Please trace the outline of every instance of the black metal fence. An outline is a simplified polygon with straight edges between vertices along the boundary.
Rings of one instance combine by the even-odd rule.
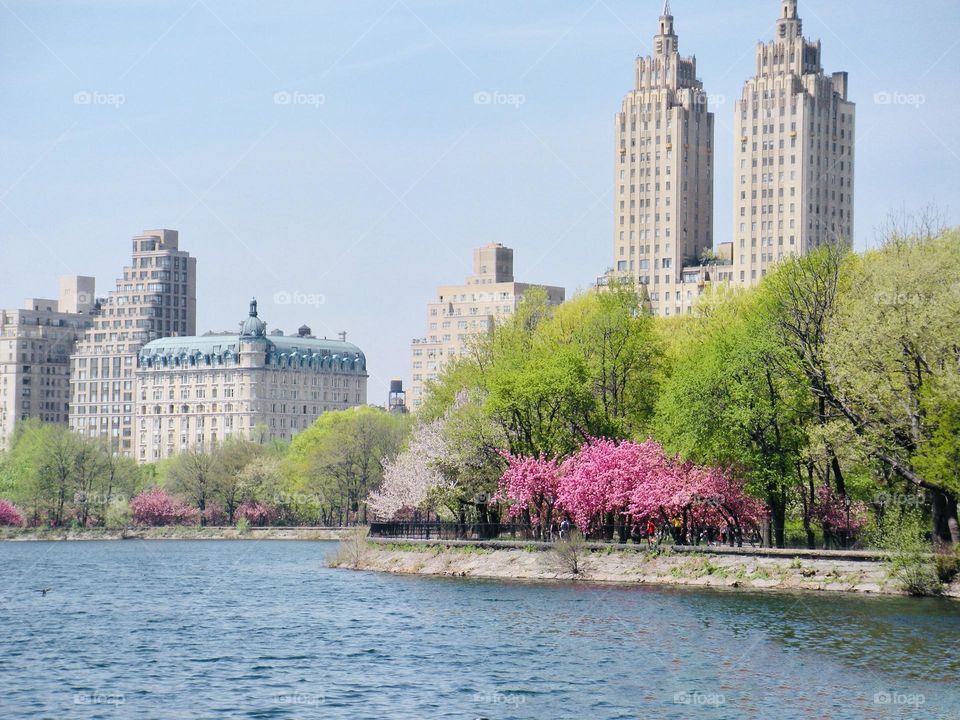
[[[369,535],[376,538],[419,540],[485,540],[552,541],[560,539],[560,526],[542,531],[525,523],[483,523],[404,520],[400,521],[375,521],[370,523]],[[746,533],[739,537],[724,536],[715,531],[682,537],[679,532],[666,526],[658,527],[653,535],[648,538],[640,528],[629,528],[622,526],[604,525],[587,534],[586,539],[593,542],[670,545],[763,547],[764,543],[756,532]],[[845,537],[818,538],[813,547],[832,550],[863,549],[862,543],[851,542]],[[785,548],[804,549],[809,546],[801,537],[787,537]],[[571,526],[566,532],[576,530]]]
[[[538,540],[551,538],[542,538],[528,525],[516,523],[465,523],[430,521],[396,521],[378,522],[370,522],[370,537],[407,539],[472,540],[489,540],[493,539],[514,540]]]

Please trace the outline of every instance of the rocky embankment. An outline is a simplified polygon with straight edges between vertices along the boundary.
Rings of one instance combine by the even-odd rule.
[[[839,592],[897,595],[904,594],[896,580],[890,576],[888,565],[867,553],[834,553],[797,551],[732,550],[724,548],[646,551],[587,548],[575,553],[539,548],[535,546],[499,547],[483,544],[360,542],[348,539],[330,561],[331,566],[405,574],[541,581],[555,580],[642,585],[676,585],[763,590]],[[954,582],[947,590],[947,595],[960,598],[960,582]]]

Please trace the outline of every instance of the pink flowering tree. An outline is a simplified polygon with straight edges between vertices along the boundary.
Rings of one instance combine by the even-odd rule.
[[[652,520],[657,524],[668,523],[677,543],[696,542],[702,532],[708,530],[724,530],[731,541],[742,542],[745,531],[756,528],[766,513],[765,505],[747,494],[741,481],[730,472],[717,468],[703,467],[675,460],[670,462],[663,473],[637,485],[632,495],[629,512],[634,522],[638,523]]]
[[[578,528],[585,533],[595,533],[602,529],[606,538],[611,539],[614,527],[618,531],[621,541],[625,541],[631,521],[629,510],[636,488],[655,481],[669,472],[669,464],[660,445],[651,440],[642,443],[597,439],[583,446],[578,453],[563,463],[558,490],[558,506],[573,519]]]
[[[529,457],[515,456],[503,453],[509,465],[500,479],[497,493],[494,497],[495,501],[509,503],[508,515],[512,518],[521,518],[530,524],[541,539],[547,536],[553,520],[553,512],[558,492],[560,467],[556,459],[549,459],[542,455],[538,457]]]
[[[11,526],[20,527],[24,525],[24,517],[17,507],[7,500],[0,499],[0,526]]]
[[[868,510],[865,504],[861,502],[852,502],[826,485],[821,485],[817,490],[817,501],[811,512],[812,517],[823,529],[828,543],[831,538],[836,538],[854,534],[862,530],[868,523]]]
[[[202,515],[205,525],[212,526],[222,526],[227,524],[228,518],[227,513],[221,505],[215,502],[208,502],[204,510]]]
[[[169,494],[161,488],[155,487],[138,495],[131,500],[130,504],[135,524],[143,526],[193,525],[199,523],[199,510],[183,503]]]
[[[235,512],[235,518],[240,519],[244,519],[254,526],[262,526],[269,525],[276,517],[276,513],[273,508],[262,503],[247,501],[240,505]]]

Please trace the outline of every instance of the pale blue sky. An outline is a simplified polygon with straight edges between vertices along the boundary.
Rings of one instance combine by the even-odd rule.
[[[320,336],[344,329],[369,355],[371,402],[383,402],[390,377],[408,377],[408,341],[424,334],[424,307],[437,285],[458,282],[469,272],[470,248],[496,240],[515,247],[517,279],[583,289],[611,263],[613,117],[631,83],[633,58],[648,51],[662,3],[657,0],[362,0],[324,1],[172,0],[0,0],[0,263],[0,306],[18,305],[27,296],[55,295],[57,274],[92,274],[105,295],[129,255],[129,237],[153,227],[180,229],[182,246],[198,257],[199,329],[233,329],[255,294],[268,325],[291,331],[306,321]],[[850,71],[852,99],[857,102],[856,243],[864,248],[887,212],[938,203],[951,223],[958,223],[960,4],[955,0],[800,0],[806,36],[823,40],[825,69]],[[694,55],[717,114],[716,239],[729,239],[733,103],[753,68],[755,43],[771,38],[779,0],[672,0],[682,53]],[[524,96],[521,105],[474,103],[478,91]],[[323,305],[276,305],[277,293],[323,296]],[[914,104],[877,104],[875,94],[886,92],[903,102],[916,95]],[[289,104],[275,102],[276,93],[291,93]]]

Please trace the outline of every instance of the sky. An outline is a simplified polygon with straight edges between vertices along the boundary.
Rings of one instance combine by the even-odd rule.
[[[384,403],[391,377],[409,379],[409,340],[426,334],[425,306],[439,285],[462,282],[470,272],[471,248],[497,241],[514,248],[516,280],[565,286],[569,296],[590,286],[612,263],[613,118],[631,87],[634,57],[649,53],[662,3],[657,0],[35,0],[0,1],[0,307],[19,306],[25,297],[55,297],[58,275],[94,275],[99,295],[106,295],[129,260],[129,238],[149,228],[179,229],[182,247],[198,258],[198,331],[236,329],[254,295],[269,326],[291,332],[305,322],[320,337],[343,331],[366,352],[370,372],[369,402]],[[799,0],[806,37],[822,40],[825,70],[850,72],[851,97],[857,104],[855,243],[860,250],[876,243],[876,231],[890,213],[914,213],[933,203],[950,224],[960,224],[960,83],[960,4],[955,0]],[[756,42],[772,38],[780,0],[671,0],[682,54],[694,54],[716,118],[715,237],[721,243],[732,235],[733,106],[753,68]]]

